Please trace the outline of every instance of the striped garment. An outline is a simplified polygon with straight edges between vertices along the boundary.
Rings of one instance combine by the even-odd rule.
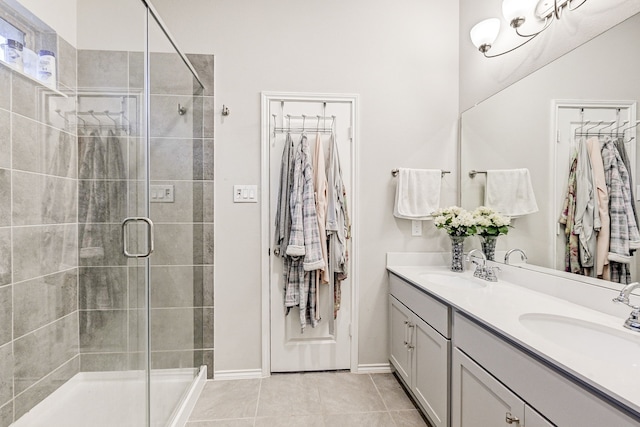
[[[640,236],[633,211],[629,178],[629,173],[619,153],[611,139],[607,137],[602,149],[602,156],[604,164],[605,177],[609,194],[609,211],[611,222],[610,245],[608,258],[612,261],[626,264],[631,262],[631,250],[640,247]]]
[[[307,138],[303,135],[295,154],[293,165],[293,182],[289,202],[291,214],[291,227],[285,260],[285,307],[289,308],[299,306],[301,328],[303,332],[309,319],[314,328],[318,322],[316,318],[316,303],[315,270],[322,269],[325,265],[318,228],[313,181],[313,171],[311,165]]]
[[[288,245],[285,253],[291,257],[304,256],[303,266],[305,271],[310,271],[324,268],[324,264],[315,206],[315,192],[313,186],[313,173],[310,160],[308,138],[303,135],[294,159],[293,186],[290,199],[291,219],[291,231]]]
[[[278,201],[275,221],[274,254],[285,258],[286,248],[288,244],[291,225],[291,213],[289,204],[292,185],[293,185],[293,166],[295,149],[291,135],[287,132],[281,163],[278,197]]]

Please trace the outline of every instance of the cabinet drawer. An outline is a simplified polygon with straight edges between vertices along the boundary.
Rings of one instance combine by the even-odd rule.
[[[400,278],[392,273],[389,273],[390,293],[442,335],[447,338],[451,338],[450,317],[450,308],[446,305],[438,301],[425,292],[421,291],[411,284]]]

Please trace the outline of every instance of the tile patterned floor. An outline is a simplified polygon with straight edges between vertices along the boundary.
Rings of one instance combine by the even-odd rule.
[[[393,374],[353,374],[346,372],[317,373],[276,374],[264,379],[207,382],[191,415],[186,427],[270,427],[299,426],[322,427],[424,427],[428,426]]]

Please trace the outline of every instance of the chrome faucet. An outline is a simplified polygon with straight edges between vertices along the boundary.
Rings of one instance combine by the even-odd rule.
[[[508,266],[509,262],[509,259],[511,254],[515,252],[519,252],[521,255],[521,260],[523,261],[527,261],[527,257],[525,253],[522,249],[516,248],[509,250],[505,255],[504,261]]]
[[[487,267],[486,264],[487,259],[485,254],[479,249],[472,249],[467,255],[467,261],[469,261],[476,265],[476,268],[473,275],[478,278],[489,281],[493,282],[497,282],[497,277],[495,271],[500,269],[497,267]],[[480,258],[481,262],[476,260],[475,257]]]
[[[467,255],[467,261],[469,261],[476,265],[476,268],[473,275],[479,278],[486,279],[486,260],[487,262],[486,255],[479,249],[472,249]],[[477,261],[474,259],[474,255],[481,258],[482,262]]]
[[[620,292],[619,296],[613,299],[613,302],[625,304],[633,309],[629,316],[629,318],[625,321],[624,326],[629,329],[640,332],[640,306],[631,304],[629,298],[631,292],[636,288],[640,287],[640,283],[634,281],[633,283],[626,285]]]

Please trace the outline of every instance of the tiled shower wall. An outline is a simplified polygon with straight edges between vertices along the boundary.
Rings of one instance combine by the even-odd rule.
[[[201,88],[176,54],[152,53],[150,58],[151,120],[150,175],[151,184],[172,184],[175,189],[175,203],[151,203],[151,216],[156,224],[156,252],[151,258],[151,352],[152,368],[173,368],[207,365],[209,379],[213,374],[213,200],[213,108],[214,67],[212,55],[188,55],[205,86]],[[188,109],[184,115],[177,114],[178,103]]]
[[[8,426],[79,371],[77,289],[77,148],[75,131],[53,119],[55,108],[72,112],[75,107],[76,75],[76,49],[58,37],[58,88],[69,97],[65,98],[0,64],[0,427]]]
[[[80,371],[141,369],[144,346],[143,275],[140,268],[124,267],[118,223],[98,224],[112,231],[107,260],[95,266],[79,254],[78,199],[82,200],[88,181],[78,177],[78,145],[84,142],[56,111],[74,112],[77,80],[82,87],[100,90],[142,87],[142,53],[80,51],[76,67],[76,50],[64,40],[58,39],[58,88],[69,96],[62,97],[0,64],[0,261],[0,427],[6,427]],[[207,88],[194,92],[193,82],[175,55],[156,54],[152,56],[151,184],[172,184],[175,188],[175,203],[151,205],[151,215],[157,223],[156,252],[151,256],[151,286],[152,368],[192,367],[207,364],[212,375],[213,349],[213,56],[201,55],[190,56]],[[127,167],[124,185],[140,188],[142,140],[133,136],[121,139]],[[187,108],[187,115],[178,116],[176,107],[178,102]],[[100,295],[107,278],[109,299]],[[105,176],[112,186],[120,183]]]
[[[178,55],[152,52],[150,59],[151,118],[150,167],[151,185],[166,184],[174,186],[174,203],[152,203],[150,215],[155,225],[155,251],[151,256],[151,368],[177,368],[207,365],[209,376],[213,371],[213,93],[213,57],[208,55],[188,55],[206,86],[204,90],[197,85]],[[102,265],[86,265],[82,259],[79,278],[81,371],[139,369],[144,364],[144,273],[141,269],[122,266],[122,258],[115,254]],[[78,55],[78,86],[81,92],[118,92],[125,88],[132,91],[142,87],[142,53],[134,52],[79,50]],[[143,214],[134,199],[143,199],[144,145],[140,138],[127,138],[123,147],[128,166],[127,186],[138,189],[130,195],[127,215]],[[95,297],[96,278],[103,277],[106,271],[111,273],[111,285],[120,298],[111,299],[108,306]],[[178,114],[178,103],[187,109],[184,115]],[[112,243],[118,247],[122,243],[115,237]],[[83,190],[81,179],[80,198]]]

